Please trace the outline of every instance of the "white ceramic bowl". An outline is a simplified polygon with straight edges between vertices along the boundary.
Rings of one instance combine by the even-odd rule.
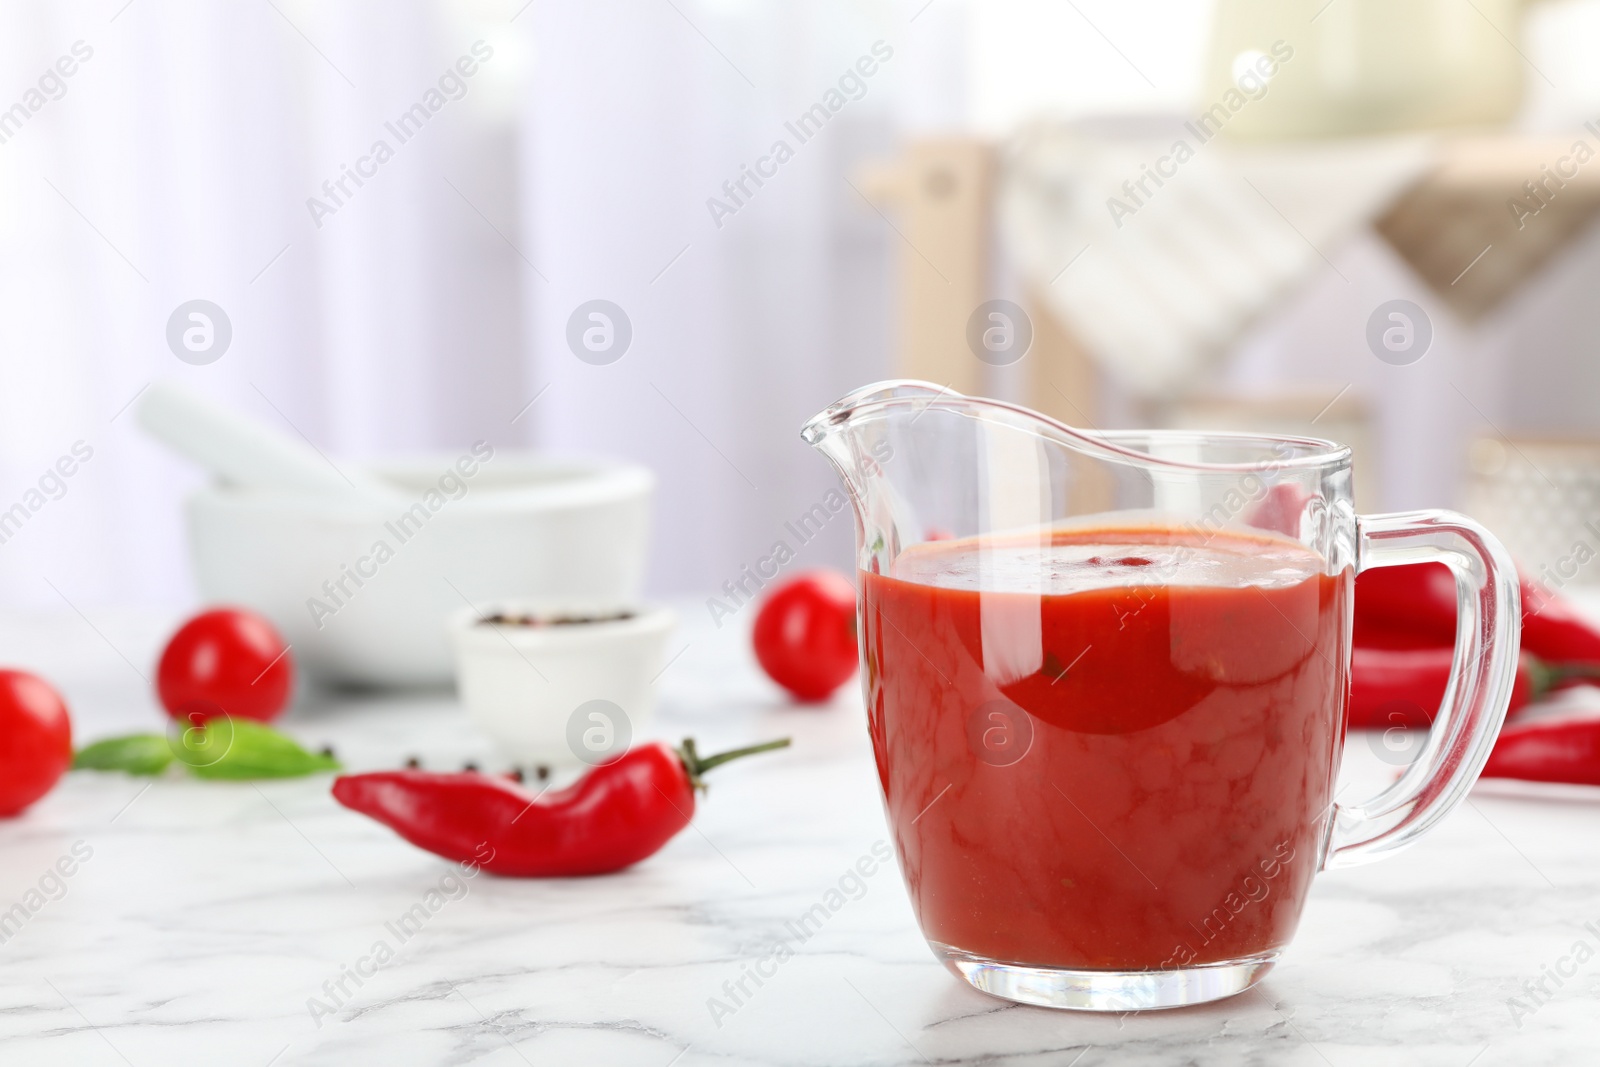
[[[447,684],[453,667],[446,626],[450,615],[464,607],[524,598],[582,603],[635,603],[643,577],[654,476],[644,467],[597,460],[563,460],[499,449],[485,462],[468,451],[372,468],[402,488],[405,501],[393,507],[215,485],[189,498],[186,515],[198,584],[205,601],[249,606],[270,618],[293,648],[297,663],[316,679],[335,683],[390,686]]]
[[[472,721],[519,763],[554,766],[599,765],[621,755],[649,721],[656,699],[656,679],[665,664],[666,642],[676,620],[672,612],[661,606],[644,606],[628,611],[627,617],[588,622],[554,622],[543,625],[482,622],[479,611],[466,610],[453,615],[450,628],[456,655],[458,691]],[[498,602],[490,611],[549,619],[582,614],[605,617],[605,608]]]

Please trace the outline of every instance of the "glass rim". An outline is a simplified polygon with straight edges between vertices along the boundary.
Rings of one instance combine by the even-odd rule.
[[[1299,435],[1189,429],[1146,429],[1082,430],[1016,403],[984,397],[971,397],[944,386],[914,379],[893,379],[873,383],[852,391],[808,420],[801,428],[802,439],[815,447],[835,431],[869,416],[911,409],[927,410],[937,406],[969,418],[999,412],[1005,423],[1087,453],[1107,453],[1106,461],[1197,473],[1240,473],[1285,470],[1333,470],[1351,463],[1351,447],[1326,439]],[[1292,446],[1298,454],[1236,463],[1205,462],[1154,455],[1120,442],[1131,439],[1205,442]]]

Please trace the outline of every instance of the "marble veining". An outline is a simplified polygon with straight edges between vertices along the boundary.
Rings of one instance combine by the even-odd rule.
[[[754,671],[739,628],[701,626],[690,609],[651,736],[695,735],[706,749],[790,734],[792,751],[719,769],[692,827],[638,868],[609,878],[539,882],[470,877],[331,802],[327,779],[247,784],[75,774],[24,818],[0,823],[0,911],[35,898],[40,905],[0,946],[0,1064],[616,1064],[642,1067],[981,1064],[1471,1065],[1593,1063],[1600,1040],[1600,956],[1576,962],[1579,941],[1600,951],[1600,799],[1579,790],[1546,791],[1487,785],[1421,845],[1383,864],[1320,876],[1295,943],[1259,989],[1208,1007],[1145,1015],[1089,1016],[1009,1005],[974,992],[941,968],[921,941],[893,862],[841,890],[840,877],[887,838],[858,696],[851,689],[824,711],[791,709]],[[82,739],[160,724],[143,682],[122,658],[149,663],[170,620],[130,613],[90,613],[115,649],[73,615],[43,616],[0,623],[8,661],[43,672],[66,691]],[[357,770],[397,766],[410,754],[437,768],[495,759],[448,692],[406,697],[310,694],[285,725],[310,744],[330,743]],[[1345,800],[1375,788],[1394,773],[1361,734],[1348,743]],[[801,939],[794,924],[834,890],[844,903]],[[768,976],[735,1003],[728,990],[764,956]],[[777,939],[791,951],[770,960]]]

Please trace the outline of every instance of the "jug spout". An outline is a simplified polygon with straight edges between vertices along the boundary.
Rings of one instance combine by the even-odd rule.
[[[1323,520],[1328,500],[1338,500],[1349,475],[1349,449],[1321,439],[1182,431],[1082,430],[1011,402],[965,395],[927,381],[895,380],[868,385],[840,399],[803,425],[802,438],[825,455],[844,481],[858,521],[858,569],[887,574],[903,550],[922,553],[904,566],[929,565],[927,542],[974,539],[977,554],[1014,552],[1018,543],[1048,545],[1062,528],[1107,525],[1172,526],[1201,517],[1204,532],[1234,526],[1311,540],[1332,537],[1338,525]],[[1331,560],[1347,557],[1348,545],[1316,542],[1313,546]]]
[[[926,405],[945,397],[962,400],[962,395],[947,388],[923,381],[906,379],[880,382],[865,386],[847,394],[807,421],[801,428],[801,436],[807,443],[826,451],[825,442],[848,430],[851,424],[863,417],[891,406],[899,407],[914,404]]]
[[[894,380],[866,386],[848,394],[812,418],[802,428],[800,436],[828,459],[844,483],[855,515],[859,566],[867,570],[878,570],[896,556],[908,534],[916,541],[922,538],[909,532],[922,529],[911,489],[916,481],[908,464],[917,465],[919,456],[897,456],[897,450],[910,453],[920,451],[914,424],[931,407],[947,403],[960,404],[967,399],[949,389],[922,381]],[[920,428],[932,429],[936,419],[931,419]]]
[[[846,395],[806,422],[801,430],[802,439],[822,453],[834,467],[846,485],[860,517],[872,495],[875,481],[883,476],[883,467],[894,455],[887,419],[891,413],[903,411],[910,404],[925,406],[945,396],[961,399],[959,394],[929,383],[911,380],[900,380],[873,384]]]

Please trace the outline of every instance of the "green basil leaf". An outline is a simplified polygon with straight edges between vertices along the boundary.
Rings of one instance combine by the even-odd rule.
[[[174,743],[178,757],[196,777],[213,780],[241,780],[294,777],[342,769],[334,758],[309,752],[288,736],[254,721],[239,719],[213,719],[202,727],[186,730]]]
[[[100,740],[75,752],[72,768],[123,772],[134,775],[158,775],[172,762],[173,754],[166,737],[159,734],[136,734]]]

